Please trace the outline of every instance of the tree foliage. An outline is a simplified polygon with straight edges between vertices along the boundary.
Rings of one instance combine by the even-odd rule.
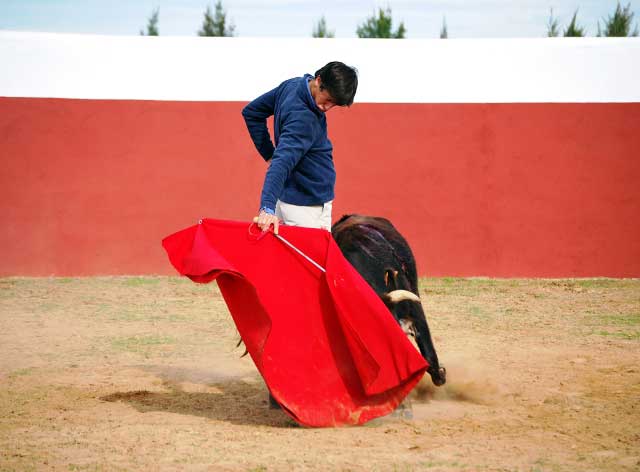
[[[559,24],[558,19],[553,17],[553,10],[551,7],[550,11],[550,15],[547,26],[547,36],[550,37],[556,37],[560,35]]]
[[[440,39],[447,39],[448,37],[448,31],[446,21],[446,17],[443,17],[443,23],[440,32]]]
[[[158,24],[159,18],[159,7],[153,11],[152,15],[148,19],[147,27],[146,36],[159,36]],[[140,29],[140,35],[145,36],[145,31]]]
[[[569,25],[564,31],[563,36],[566,37],[584,37],[585,33],[584,28],[577,25],[577,16],[578,10],[576,10]]]
[[[215,12],[213,15],[210,8],[208,5],[204,15],[202,29],[198,31],[198,36],[219,37],[225,37],[234,36],[235,25],[231,24],[227,25],[227,14],[222,5],[221,0],[218,0],[215,5]]]
[[[359,38],[391,38],[400,39],[405,38],[406,29],[402,21],[394,31],[391,8],[387,6],[386,8],[380,8],[357,27],[356,33]],[[614,37],[639,36],[638,23],[633,24],[634,13],[631,9],[631,2],[623,8],[618,0],[614,14],[603,20],[603,28],[599,21],[597,25],[598,36]],[[234,36],[236,26],[227,21],[227,13],[223,7],[222,0],[217,0],[214,13],[209,5],[205,12],[201,30],[196,33],[200,36]],[[578,8],[574,13],[570,23],[562,32],[558,18],[554,17],[552,7],[547,25],[547,37],[554,37],[561,36],[568,37],[585,37],[585,28],[577,23]],[[313,27],[312,36],[316,38],[335,38],[335,30],[328,29],[324,14]],[[140,30],[140,35],[159,36],[159,6],[152,13],[147,22],[146,30]],[[440,31],[440,39],[448,39],[448,29],[445,16]]]
[[[630,2],[626,7],[622,8],[618,1],[614,14],[604,21],[604,31],[601,31],[599,21],[598,24],[598,36],[613,37],[617,37],[638,36],[638,27],[637,22],[635,28],[632,32],[631,30],[634,14],[631,10],[631,6]]]
[[[377,17],[375,13],[370,17],[363,24],[358,26],[356,33],[359,38],[387,38],[402,39],[405,37],[406,29],[402,21],[395,31],[392,31],[392,17],[391,10],[388,6],[385,10],[379,8]]]
[[[323,15],[314,28],[312,32],[312,37],[317,38],[334,38],[336,33],[332,30],[328,30],[325,17]]]

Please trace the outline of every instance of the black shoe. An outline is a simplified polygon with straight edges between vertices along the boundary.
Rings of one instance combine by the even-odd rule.
[[[279,410],[281,407],[279,404],[271,394],[269,392],[269,399],[268,397],[269,403],[269,409]]]

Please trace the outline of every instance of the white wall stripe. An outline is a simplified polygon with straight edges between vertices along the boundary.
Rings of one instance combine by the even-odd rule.
[[[142,37],[31,33],[0,31],[0,97],[22,97],[204,101],[248,101],[290,77],[311,73],[329,60],[341,60],[358,68],[360,81],[356,102],[407,103],[508,103],[531,102],[640,102],[640,38],[587,38],[400,40],[252,38]]]

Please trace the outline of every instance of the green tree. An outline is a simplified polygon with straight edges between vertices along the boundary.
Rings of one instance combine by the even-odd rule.
[[[585,33],[584,29],[576,24],[577,18],[577,14],[578,10],[576,10],[568,27],[564,30],[563,37],[584,37]]]
[[[317,38],[335,38],[335,32],[327,29],[326,19],[323,15],[314,28],[312,32],[312,37]]]
[[[560,33],[559,28],[559,23],[557,18],[554,18],[553,13],[553,8],[551,8],[550,11],[550,15],[547,26],[547,36],[550,37],[555,37],[559,36]]]
[[[227,25],[227,14],[222,5],[221,0],[218,0],[215,5],[215,14],[212,15],[211,9],[208,5],[204,14],[204,18],[202,28],[197,34],[200,36],[217,37],[227,37],[234,36],[235,25],[231,24]]]
[[[155,10],[154,10],[150,18],[148,19],[146,35],[149,36],[159,36],[158,24],[159,16],[159,7]],[[144,30],[140,30],[140,35],[144,36],[145,34]]]
[[[635,29],[631,33],[631,28],[634,14],[631,10],[631,5],[630,3],[623,9],[618,1],[614,14],[604,21],[604,32],[601,31],[599,21],[598,24],[598,36],[613,37],[617,37],[637,36],[639,35],[637,22]]]
[[[443,16],[443,23],[440,32],[440,39],[447,39],[448,37],[448,33],[446,21],[446,17]]]
[[[388,6],[385,10],[379,7],[377,18],[375,13],[370,17],[363,24],[358,26],[356,33],[359,38],[389,38],[402,39],[405,37],[406,29],[402,21],[394,33],[392,30],[392,21],[391,10]]]

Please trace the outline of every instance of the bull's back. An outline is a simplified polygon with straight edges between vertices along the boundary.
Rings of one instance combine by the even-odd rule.
[[[332,227],[332,235],[346,258],[363,276],[377,292],[386,291],[384,275],[388,270],[398,271],[402,287],[418,294],[417,281],[417,274],[414,256],[406,240],[387,218],[352,214],[341,217]]]

